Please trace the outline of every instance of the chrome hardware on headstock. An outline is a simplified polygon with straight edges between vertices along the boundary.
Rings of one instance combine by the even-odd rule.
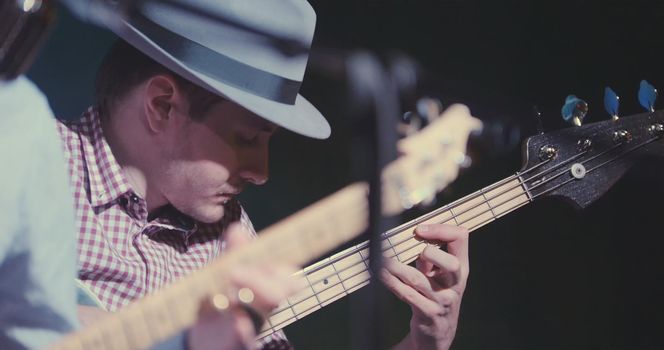
[[[581,126],[584,119],[588,111],[588,104],[584,101],[573,95],[568,95],[563,106],[561,110],[562,116],[565,121],[570,122],[577,126]]]
[[[585,176],[587,172],[585,167],[580,163],[576,163],[571,166],[571,167],[570,171],[573,177],[577,179],[583,179]]]
[[[638,99],[641,105],[649,112],[654,112],[655,103],[657,96],[657,92],[656,88],[645,80],[641,80],[638,95]]]
[[[632,138],[632,136],[630,132],[626,130],[617,130],[613,132],[613,141],[616,143],[627,143],[631,142]]]
[[[604,106],[607,113],[611,116],[613,120],[619,120],[619,97],[610,87],[606,87],[604,95]]]
[[[540,148],[539,153],[539,159],[543,161],[548,160],[554,159],[557,155],[558,154],[558,150],[554,147],[549,145],[545,145]]]
[[[526,141],[526,159],[524,169],[518,173],[522,183],[531,199],[547,197],[562,197],[581,207],[587,206],[608,190],[634,163],[643,158],[664,156],[664,111],[655,111],[607,121],[586,124],[576,127],[558,130],[531,137]],[[571,116],[574,104],[569,104],[567,110]]]
[[[664,125],[660,123],[657,123],[650,125],[648,128],[649,133],[654,136],[662,136],[664,133]]]
[[[589,139],[582,139],[577,142],[577,151],[580,152],[584,152],[590,150],[592,146],[592,141]]]

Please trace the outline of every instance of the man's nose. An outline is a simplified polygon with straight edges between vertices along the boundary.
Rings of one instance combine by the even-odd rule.
[[[267,155],[255,157],[246,162],[240,172],[240,175],[244,181],[256,185],[262,185],[266,183],[269,177],[268,159]]]

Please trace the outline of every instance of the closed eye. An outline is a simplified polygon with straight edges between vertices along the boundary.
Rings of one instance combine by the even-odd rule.
[[[250,146],[256,144],[259,138],[258,133],[254,133],[248,134],[238,133],[236,136],[236,143],[239,145]]]

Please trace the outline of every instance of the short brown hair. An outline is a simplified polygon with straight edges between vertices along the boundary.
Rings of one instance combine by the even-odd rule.
[[[102,115],[108,116],[114,104],[135,86],[156,75],[165,74],[173,77],[178,85],[185,93],[189,99],[190,105],[189,113],[192,119],[201,120],[210,107],[224,99],[174,73],[169,69],[154,60],[123,40],[118,38],[104,58],[97,72],[95,86],[96,99]]]

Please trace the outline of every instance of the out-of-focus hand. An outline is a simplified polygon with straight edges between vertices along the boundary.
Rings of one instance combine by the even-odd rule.
[[[211,307],[203,307],[200,317],[195,326],[190,329],[188,336],[189,348],[193,350],[220,349],[255,349],[255,338],[257,331],[254,326],[250,315],[246,308],[251,307],[259,317],[266,318],[283,300],[304,288],[304,281],[296,279],[293,275],[297,270],[295,266],[289,266],[274,262],[266,265],[248,267],[243,265],[231,268],[230,285],[233,292],[229,292],[230,307],[225,311],[221,312]],[[233,249],[249,242],[249,235],[241,224],[232,224],[226,232],[227,249]],[[237,291],[244,288],[251,290],[254,299],[249,305],[242,304],[237,295]]]
[[[435,225],[421,225],[416,228],[415,233],[420,239],[439,243],[446,251],[432,245],[425,248],[416,262],[415,268],[391,259],[387,260],[380,277],[387,287],[398,297],[410,305],[413,313],[410,323],[410,333],[394,349],[448,349],[453,341],[456,331],[462,297],[466,284],[469,272],[468,245],[468,232],[465,228],[454,226],[437,224]]]

